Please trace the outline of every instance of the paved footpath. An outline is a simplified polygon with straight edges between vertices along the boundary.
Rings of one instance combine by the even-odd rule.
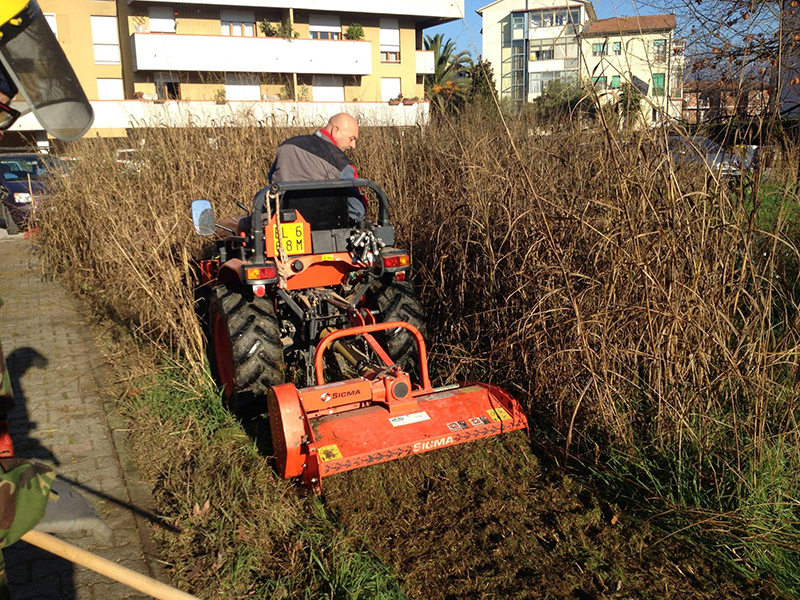
[[[57,473],[93,504],[98,514],[114,532],[110,542],[98,543],[90,535],[61,538],[143,574],[164,580],[149,533],[152,517],[149,492],[139,480],[131,465],[120,416],[114,413],[113,401],[99,392],[104,360],[97,351],[77,301],[61,288],[44,277],[32,244],[19,235],[10,237],[0,230],[0,296],[6,304],[0,310],[0,334],[10,373],[17,406],[10,415],[12,437],[17,457],[36,459],[54,466]],[[106,600],[149,597],[23,542],[19,542],[4,551],[13,600],[49,599]]]

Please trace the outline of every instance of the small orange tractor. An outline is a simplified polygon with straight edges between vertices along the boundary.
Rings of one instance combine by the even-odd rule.
[[[305,485],[319,492],[322,478],[328,475],[527,427],[527,420],[518,402],[498,387],[481,383],[457,384],[434,388],[430,382],[424,336],[426,329],[421,303],[407,279],[411,261],[407,252],[394,247],[394,230],[389,219],[389,203],[384,191],[371,181],[361,179],[277,183],[256,193],[250,213],[230,228],[216,223],[209,201],[195,200],[192,209],[196,232],[212,236],[220,228],[224,230],[212,257],[200,263],[201,282],[208,293],[209,359],[229,409],[241,416],[253,410],[268,412],[277,469],[284,478],[298,478]],[[356,186],[373,194],[378,201],[377,224],[350,221],[347,197]]]

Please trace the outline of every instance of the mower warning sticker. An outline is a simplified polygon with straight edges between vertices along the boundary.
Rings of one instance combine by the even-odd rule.
[[[470,424],[474,427],[479,427],[485,425],[491,424],[491,419],[488,417],[482,416],[480,417],[470,418]]]
[[[430,419],[429,415],[425,411],[416,413],[389,418],[392,426],[396,427],[426,421]]]
[[[334,261],[335,259],[334,255],[330,254],[322,254],[321,257],[321,261],[323,262],[327,262]]]
[[[506,410],[502,407],[497,407],[499,408],[487,410],[487,412],[494,422],[498,422],[502,421],[511,420],[511,417]]]
[[[340,459],[344,457],[343,456],[338,448],[338,446],[334,444],[334,445],[325,446],[318,449],[318,454],[320,458],[323,462]]]
[[[452,422],[447,424],[448,429],[451,431],[458,431],[463,429],[467,429],[468,425],[467,425],[466,421],[458,421],[456,422]]]

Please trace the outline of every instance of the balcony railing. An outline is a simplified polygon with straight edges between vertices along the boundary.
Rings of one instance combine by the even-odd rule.
[[[346,75],[368,75],[372,73],[371,43],[367,41],[311,40],[253,37],[239,37],[150,33],[133,33],[130,38],[135,71],[275,73],[327,74]]]
[[[213,101],[185,101],[173,100],[158,102],[135,100],[117,101],[91,101],[95,116],[92,131],[112,130],[121,131],[132,128],[151,127],[194,127],[198,126],[219,127],[240,127],[244,126],[267,127],[322,127],[333,113],[346,112],[356,117],[362,126],[413,126],[427,124],[429,119],[429,103],[422,102],[409,106],[392,106],[385,102],[293,102],[289,101],[231,102],[219,105]],[[12,126],[11,130],[27,132],[44,130],[35,117],[31,112],[23,116]]]

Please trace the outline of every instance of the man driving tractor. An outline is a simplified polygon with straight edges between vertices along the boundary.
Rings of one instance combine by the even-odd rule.
[[[344,151],[355,149],[359,133],[359,127],[355,118],[345,113],[340,113],[331,117],[325,126],[313,134],[292,137],[285,141],[278,147],[275,160],[269,172],[269,183],[288,181],[307,181],[341,179],[356,179],[360,176]],[[367,200],[356,187],[348,193],[348,215],[353,222],[358,222],[366,216]]]

